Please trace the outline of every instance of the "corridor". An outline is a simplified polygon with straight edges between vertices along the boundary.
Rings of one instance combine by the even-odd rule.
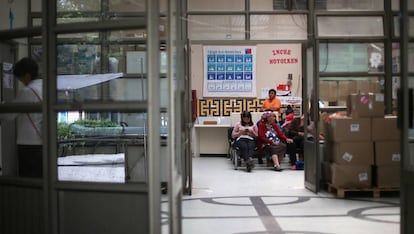
[[[304,171],[294,171],[287,169],[281,172],[277,172],[264,168],[255,168],[251,173],[247,173],[244,168],[235,171],[226,157],[200,157],[193,159],[193,194],[189,196],[183,196],[182,206],[183,218],[183,234],[190,234],[248,234],[272,233],[277,234],[293,233],[314,234],[376,234],[380,233],[393,234],[400,234],[400,219],[399,198],[398,194],[381,194],[380,199],[374,199],[370,193],[340,199],[325,191],[315,194],[304,188]]]

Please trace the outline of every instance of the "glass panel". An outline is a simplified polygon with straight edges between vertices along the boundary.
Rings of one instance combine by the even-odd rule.
[[[146,37],[146,30],[144,29],[139,29],[135,30],[126,30],[112,31],[109,33],[108,40],[112,41],[123,40],[130,40],[145,39]]]
[[[414,43],[409,43],[408,46],[408,60],[407,64],[408,72],[414,72]]]
[[[400,35],[400,29],[399,22],[399,18],[400,17],[396,16],[394,18],[393,16],[394,31],[394,35],[395,37],[399,37]]]
[[[35,26],[41,26],[42,24],[42,19],[38,18],[34,18],[32,21],[32,25]]]
[[[85,74],[89,74],[100,73],[97,61],[99,57],[100,50],[100,46],[96,45],[78,44],[80,45],[58,45],[57,50],[57,73],[60,75]]]
[[[188,7],[188,11],[241,11],[245,9],[245,7],[244,0],[211,0],[207,1],[203,0],[189,0],[187,1]]]
[[[377,11],[382,11],[384,5],[383,0],[351,0],[347,1],[341,0],[328,0],[330,1],[322,0],[316,0],[315,5],[316,9],[323,10],[323,9],[332,10],[350,11],[354,10],[356,11],[360,10]]]
[[[42,86],[42,76],[39,72],[39,64],[34,60],[30,58],[25,58],[22,60],[16,58],[15,51],[17,45],[0,43],[0,48],[2,51],[2,57],[0,78],[2,82],[1,89],[1,105],[5,104],[5,107],[1,106],[4,112],[0,114],[0,175],[7,176],[16,176],[38,178],[42,178],[42,121],[43,117],[41,112]],[[33,107],[37,105],[37,111],[31,112],[25,112],[26,107]],[[19,103],[23,109],[17,109],[16,103]],[[24,85],[23,80],[29,82]],[[17,39],[23,41],[26,39]]]
[[[96,17],[71,17],[69,18],[57,18],[57,24],[75,23],[88,22],[95,21],[99,21],[100,19]]]
[[[392,43],[392,73],[399,73],[400,71],[400,65],[401,67],[400,60],[400,48],[399,43]]]
[[[288,4],[289,1],[281,0],[250,0],[250,6],[252,11],[261,11],[282,10],[294,10],[296,9],[303,10],[307,9],[307,0],[298,0],[292,1],[291,5]]]
[[[399,10],[399,0],[391,0],[392,8],[393,11],[395,11]]]
[[[197,15],[195,16],[193,15],[188,17],[188,32],[189,38],[194,40],[223,39],[239,39],[245,39],[245,17],[242,15]]]
[[[138,12],[145,12],[146,8],[146,0],[136,0],[132,1],[116,0],[109,0],[109,11],[118,12],[127,12],[131,11]]]
[[[115,41],[122,40],[146,39],[146,30],[144,25],[142,29],[127,30],[111,31],[109,34],[109,40],[117,40]],[[163,37],[162,38],[167,36],[167,27],[168,23],[166,18],[165,17],[161,17],[159,22],[160,24],[159,29],[160,37]],[[141,21],[146,20],[141,17],[131,17],[127,18],[123,17],[124,18],[118,17],[114,17],[110,19],[113,20],[123,20],[127,19],[131,20],[136,19]]]
[[[109,0],[109,11],[114,12],[145,12],[146,10],[146,0],[136,0],[132,1],[118,0]],[[160,0],[160,12],[166,12],[167,10],[167,0]]]
[[[339,36],[343,37],[366,36],[383,36],[383,22],[382,17],[373,17],[365,16],[367,17],[351,16],[338,17],[326,16],[319,16],[318,19],[318,36]]]
[[[73,81],[67,81],[69,78],[65,81],[71,82],[72,86],[62,86],[59,77],[58,86],[60,86],[58,93],[58,102],[91,102],[103,100],[120,101],[143,101],[147,100],[147,81],[145,78],[135,77],[121,77],[95,84],[86,86],[89,83],[87,79],[94,79],[93,81],[104,76],[102,75],[98,75],[96,76],[90,75],[86,77],[72,77]],[[167,108],[168,102],[168,84],[167,79],[160,79],[160,89],[161,107]]]
[[[147,142],[147,113],[88,113],[80,111],[73,111],[71,112],[61,112],[56,114],[56,118],[58,122],[57,140],[58,179],[62,181],[84,181],[107,182],[123,183],[130,182],[146,182],[147,170],[147,152],[145,151]],[[167,155],[167,114],[162,112],[160,121],[161,155]],[[163,181],[168,181],[168,164],[164,163],[162,167],[163,172],[161,176]]]
[[[410,37],[414,37],[414,18],[412,15],[410,18],[409,16],[408,27],[408,31],[409,29],[408,36]]]
[[[98,39],[100,34],[97,32],[91,32],[87,33],[81,33],[63,34],[59,34],[58,37],[60,39],[80,39],[84,41],[92,41]]]
[[[349,94],[354,93],[383,93],[383,78],[352,77],[321,77],[319,84],[320,101],[323,102],[323,106],[346,106],[347,98]]]
[[[384,66],[384,48],[383,44],[377,43],[342,43],[321,43],[319,50],[319,71],[322,72],[383,72]]]
[[[41,12],[42,10],[42,1],[40,0],[31,0],[31,12]]]
[[[393,43],[392,46],[392,72],[395,73],[399,73],[400,71],[400,50],[399,43]],[[407,64],[408,72],[414,72],[414,43],[409,43],[408,46],[408,60]]]
[[[393,18],[394,28],[394,35],[397,37],[401,36],[400,35],[400,29],[399,18],[400,17],[396,16]],[[414,17],[410,16],[412,17],[409,17],[408,26],[408,36],[410,37],[414,37]]]
[[[100,11],[101,9],[101,0],[90,0],[86,1],[82,0],[57,0],[57,11],[60,12],[73,11],[77,12],[84,11]]]
[[[307,15],[253,15],[250,17],[251,27],[251,39],[266,39],[273,40],[277,39],[296,40],[300,39],[307,40]]]

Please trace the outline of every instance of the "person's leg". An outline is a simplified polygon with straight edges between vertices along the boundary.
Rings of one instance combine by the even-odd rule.
[[[296,144],[294,143],[290,144],[287,144],[286,148],[287,146],[286,152],[289,156],[289,158],[291,166],[296,165]]]
[[[18,145],[18,150],[19,172],[19,176],[24,177],[38,177],[38,178],[42,177],[42,146],[40,145]]]
[[[240,139],[236,142],[238,149],[239,147],[239,153],[241,157],[244,161],[247,161],[248,157],[248,142],[247,144],[246,139]]]

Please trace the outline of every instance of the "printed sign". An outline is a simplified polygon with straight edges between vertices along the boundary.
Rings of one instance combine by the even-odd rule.
[[[256,48],[253,46],[204,46],[204,74],[203,97],[256,97],[256,77],[255,73],[256,65]]]

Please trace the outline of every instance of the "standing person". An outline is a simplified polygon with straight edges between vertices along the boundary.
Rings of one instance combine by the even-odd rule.
[[[17,129],[17,141],[19,176],[26,177],[42,177],[42,113],[12,113],[10,114],[1,114],[0,119],[7,119],[9,120],[16,119]],[[21,82],[24,86],[20,88],[16,97],[13,102],[42,102],[42,81],[39,77],[39,68],[37,63],[32,58],[26,57],[14,64],[13,73],[16,79]]]
[[[279,128],[276,124],[276,117],[275,113],[271,112],[267,112],[266,117],[267,115],[267,122],[261,122],[258,131],[258,137],[265,151],[267,150],[270,152],[272,161],[273,161],[273,166],[276,171],[282,171],[280,163],[284,156],[286,152],[286,144],[282,142],[282,140],[292,144],[293,140],[287,137]]]
[[[270,89],[268,92],[268,98],[264,100],[263,105],[262,103],[261,111],[274,111],[278,112],[279,116],[277,117],[280,117],[281,113],[280,114],[281,103],[280,98],[279,100],[276,96],[276,90],[274,89]],[[280,121],[280,118],[279,119]]]
[[[258,130],[257,126],[253,123],[251,113],[247,111],[243,111],[241,114],[241,118],[240,122],[237,122],[234,127],[232,133],[232,137],[236,139],[235,144],[239,147],[241,156],[245,162],[247,171],[250,172],[254,167],[253,154],[254,156],[254,150],[256,147],[256,139],[258,135]]]

